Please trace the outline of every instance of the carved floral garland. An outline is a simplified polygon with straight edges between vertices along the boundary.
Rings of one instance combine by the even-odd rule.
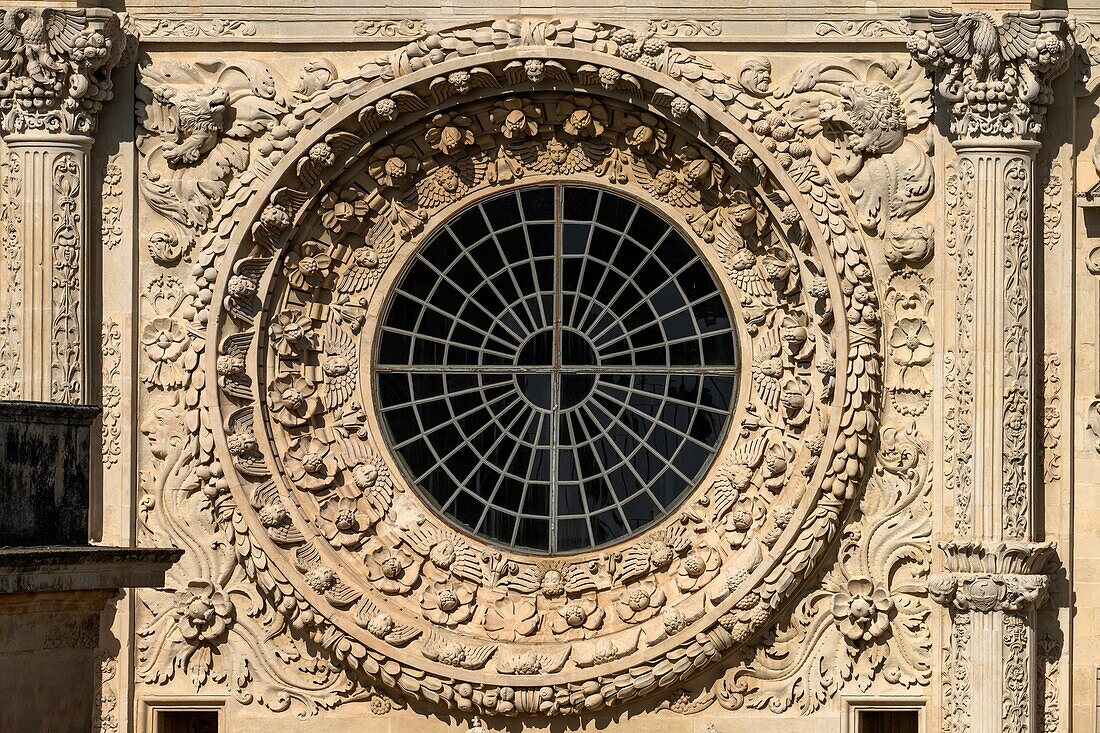
[[[764,629],[795,588],[812,574],[859,489],[878,429],[881,380],[880,313],[861,234],[804,141],[806,132],[780,110],[759,117],[749,130],[716,113],[744,89],[659,38],[594,24],[509,22],[422,39],[361,68],[361,79],[330,82],[281,119],[265,109],[235,139],[259,133],[258,161],[234,158],[233,169],[254,171],[238,179],[224,166],[225,196],[209,202],[210,225],[176,217],[177,232],[204,231],[188,291],[165,280],[148,298],[158,316],[142,339],[154,368],[144,376],[151,389],[174,394],[186,429],[177,442],[153,450],[176,474],[151,480],[188,484],[203,495],[237,552],[233,565],[214,583],[199,580],[141,632],[176,642],[143,648],[143,677],[162,680],[159,658],[169,652],[185,667],[194,653],[249,625],[217,588],[241,572],[255,583],[254,615],[276,618],[327,650],[340,668],[410,698],[495,714],[575,714],[678,686]],[[435,223],[482,190],[565,176],[607,185],[629,185],[695,234],[725,270],[739,309],[747,373],[738,433],[723,462],[677,515],[621,550],[538,563],[482,546],[428,516],[392,471],[357,374],[368,362],[369,338],[361,329],[379,283]],[[172,164],[219,157],[221,100],[215,89],[193,97],[186,88],[149,95],[148,121],[173,112],[180,99],[194,100],[212,125],[195,124],[192,139],[148,138]],[[184,175],[158,186],[155,207],[173,219],[172,186],[189,186]],[[852,579],[846,592],[885,607],[894,601]],[[275,91],[253,87],[240,98],[281,100]],[[173,535],[197,552],[182,529]]]

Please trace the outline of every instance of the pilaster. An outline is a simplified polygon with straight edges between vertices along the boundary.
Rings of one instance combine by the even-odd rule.
[[[1046,602],[1055,547],[1036,536],[1041,470],[1036,435],[1043,428],[1039,386],[1043,351],[1036,342],[1036,258],[1041,256],[1042,221],[1034,216],[1036,154],[1052,94],[1050,82],[1069,63],[1072,42],[1066,11],[1010,12],[996,19],[986,12],[922,11],[908,17],[912,31],[908,46],[915,59],[935,76],[937,96],[955,151],[960,204],[955,235],[960,251],[957,277],[974,296],[958,306],[956,342],[971,390],[959,413],[960,428],[970,432],[963,454],[953,457],[962,470],[954,484],[954,538],[941,544],[945,573],[931,577],[929,595],[947,608],[951,623],[949,646],[950,697],[943,710],[952,730],[1018,733],[1037,731],[1037,609]]]
[[[89,402],[87,353],[90,340],[88,332],[89,207],[87,169],[99,112],[112,93],[110,74],[121,58],[126,43],[116,14],[104,9],[15,8],[0,10],[0,132],[6,146],[0,183],[0,239],[3,243],[0,283],[0,397],[66,403]]]

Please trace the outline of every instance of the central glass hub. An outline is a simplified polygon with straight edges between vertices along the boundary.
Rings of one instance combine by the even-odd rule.
[[[589,397],[595,387],[596,375],[590,372],[577,371],[577,367],[594,367],[598,362],[596,350],[583,335],[571,329],[560,329],[559,342],[555,345],[555,333],[553,328],[540,331],[527,340],[520,349],[516,358],[516,367],[531,369],[517,373],[515,378],[520,393],[528,403],[541,410],[553,411],[556,405],[558,410],[569,410],[575,408]]]

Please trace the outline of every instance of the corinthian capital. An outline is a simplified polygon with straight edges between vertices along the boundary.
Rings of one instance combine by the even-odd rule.
[[[65,9],[20,7],[0,9],[0,133],[40,131],[89,135],[94,132],[99,111],[112,94],[111,72],[119,62],[125,48],[125,41],[117,14],[105,9]]]
[[[1068,65],[1073,43],[1066,12],[1053,10],[1004,13],[999,22],[986,12],[927,11],[913,11],[908,17],[910,32],[908,48],[916,61],[938,76],[937,90],[940,97],[951,104],[951,130],[959,138],[993,137],[998,138],[1034,137],[1041,132],[1047,108],[1053,100],[1050,81]]]

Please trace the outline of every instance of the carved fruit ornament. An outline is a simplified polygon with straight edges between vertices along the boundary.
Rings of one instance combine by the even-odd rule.
[[[207,375],[198,410],[215,435],[213,455],[224,469],[232,510],[218,513],[245,570],[298,635],[311,639],[348,673],[406,698],[489,715],[574,714],[677,688],[761,632],[801,583],[813,574],[861,486],[879,423],[882,360],[878,302],[862,235],[830,178],[778,111],[750,129],[725,110],[741,89],[704,61],[635,31],[574,22],[510,23],[427,37],[364,65],[356,78],[333,81],[279,120],[262,143],[257,175],[234,186],[199,248],[199,264],[216,267],[203,365]],[[685,503],[662,522],[628,542],[579,555],[539,558],[504,551],[448,527],[408,486],[382,436],[370,385],[377,316],[401,266],[444,220],[471,203],[506,188],[565,180],[622,191],[660,213],[691,239],[720,277],[735,316],[743,367],[731,430],[716,462]],[[877,622],[857,619],[862,635],[875,633]]]

